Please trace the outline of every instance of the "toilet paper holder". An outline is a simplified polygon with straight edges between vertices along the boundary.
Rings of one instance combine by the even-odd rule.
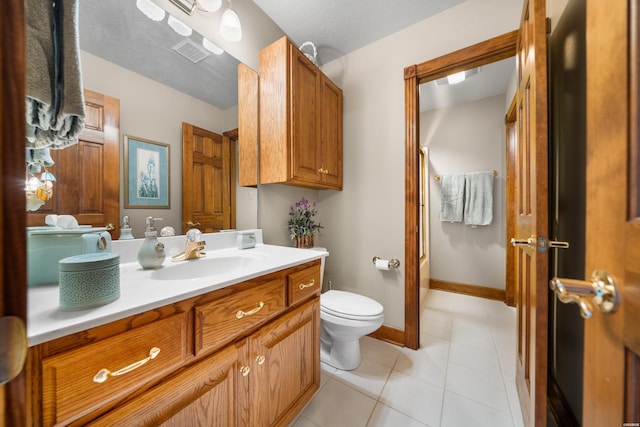
[[[389,267],[396,269],[400,266],[400,261],[397,259],[393,258],[389,260]],[[376,261],[381,260],[383,259],[377,256],[374,256],[372,260],[373,264],[376,265]]]

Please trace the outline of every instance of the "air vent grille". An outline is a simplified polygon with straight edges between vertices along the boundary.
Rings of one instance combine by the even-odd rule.
[[[182,41],[174,46],[173,49],[187,59],[196,64],[212,54],[199,45],[195,43],[190,39],[187,38]]]

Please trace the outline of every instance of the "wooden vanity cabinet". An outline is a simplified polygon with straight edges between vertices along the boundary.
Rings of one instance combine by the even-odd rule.
[[[320,380],[319,343],[319,277],[320,261],[316,260],[107,324],[31,347],[29,357],[33,425],[158,426],[206,425],[211,426],[276,426],[290,423],[318,389]],[[92,378],[102,367],[119,373],[98,384]],[[147,358],[152,347],[159,347],[160,353],[142,363],[134,363]]]
[[[283,37],[261,51],[259,55],[259,175],[261,184],[281,183],[321,189],[333,189],[342,190],[342,91],[327,77],[287,38]]]

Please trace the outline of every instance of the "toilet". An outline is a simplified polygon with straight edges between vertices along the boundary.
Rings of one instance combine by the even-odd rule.
[[[384,323],[383,306],[374,300],[365,296],[350,292],[335,290],[330,290],[320,295],[321,340],[321,361],[341,370],[352,370],[357,368],[361,362],[360,347],[360,338],[378,329]],[[324,272],[324,257],[321,266],[321,280]]]

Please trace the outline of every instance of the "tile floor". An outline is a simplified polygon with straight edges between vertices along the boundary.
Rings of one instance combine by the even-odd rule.
[[[361,339],[362,364],[354,371],[342,371],[323,364],[320,389],[291,427],[335,427],[380,426],[399,427],[472,425],[477,426],[523,426],[515,385],[516,311],[500,302],[440,291],[430,290],[424,300],[421,318],[421,348],[416,351],[402,348],[368,337]]]

